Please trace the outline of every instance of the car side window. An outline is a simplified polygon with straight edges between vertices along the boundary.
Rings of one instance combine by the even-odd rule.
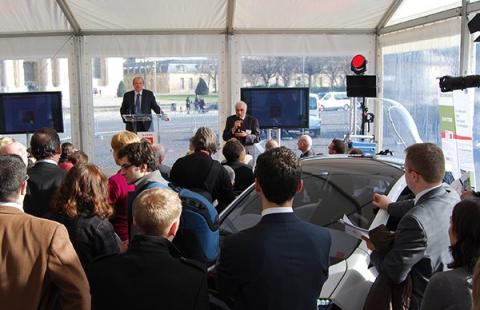
[[[373,193],[388,193],[393,185],[399,179],[400,173],[383,175],[367,173],[363,174],[357,174],[345,172],[317,172],[313,173],[303,173],[304,189],[295,196],[293,207],[295,214],[300,218],[306,221],[326,228],[330,231],[332,238],[332,243],[330,251],[330,265],[335,264],[351,255],[360,241],[344,232],[344,226],[337,221],[346,214],[353,223],[364,228],[369,228],[376,214],[372,202]],[[261,220],[261,202],[256,192],[252,190],[238,206],[228,216],[221,225],[221,230],[223,234],[235,233],[253,226]]]

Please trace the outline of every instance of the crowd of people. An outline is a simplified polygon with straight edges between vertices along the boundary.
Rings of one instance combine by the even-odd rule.
[[[101,168],[90,162],[88,156],[70,143],[61,144],[57,132],[50,128],[39,128],[32,136],[29,148],[8,137],[0,138],[0,300],[4,309],[152,309],[162,307],[168,309],[225,309],[226,305],[233,309],[317,309],[317,299],[328,276],[330,250],[332,239],[327,229],[302,221],[296,216],[292,207],[295,194],[302,191],[301,159],[315,155],[311,137],[302,134],[297,144],[300,155],[272,140],[267,141],[265,153],[259,154],[254,164],[248,147],[260,141],[258,121],[246,114],[247,106],[243,101],[235,104],[236,114],[228,118],[223,137],[225,143],[221,151],[226,160],[221,163],[211,157],[220,149],[217,136],[210,128],[200,127],[189,141],[188,152],[170,167],[165,165],[165,147],[141,139],[132,130],[114,134],[110,143],[113,159],[120,169],[108,178]],[[480,202],[476,195],[465,195],[463,201],[449,185],[444,184],[445,160],[441,149],[432,143],[418,143],[407,148],[404,166],[406,183],[414,198],[393,203],[387,196],[376,194],[372,197],[373,205],[389,213],[389,223],[373,230],[364,240],[371,253],[371,263],[379,273],[366,299],[364,309],[480,309]],[[253,183],[262,205],[262,218],[256,226],[224,238],[216,265],[215,298],[209,296],[206,264],[176,246],[175,241],[181,226],[182,202],[174,187],[185,188],[200,194],[220,212]],[[149,93],[137,84],[139,92],[129,94],[122,107],[126,112],[141,108],[140,102],[148,102]],[[351,154],[362,156],[361,150],[347,148],[343,140],[333,139],[328,146],[328,154]]]
[[[293,213],[292,204],[295,193],[302,190],[301,162],[292,150],[274,144],[258,157],[254,171],[242,140],[229,137],[222,149],[225,160],[222,164],[211,157],[219,148],[216,134],[210,128],[200,127],[191,139],[187,155],[178,159],[171,168],[162,164],[166,154],[163,146],[150,144],[129,131],[118,132],[111,139],[112,157],[120,169],[109,178],[69,143],[60,144],[59,136],[53,129],[43,128],[35,131],[28,148],[12,139],[2,138],[0,142],[0,230],[2,249],[0,267],[5,280],[0,283],[0,301],[7,299],[6,308],[55,307],[85,309],[155,308],[161,295],[161,305],[173,309],[207,309],[209,305],[206,266],[201,262],[185,257],[172,243],[178,230],[182,205],[177,193],[167,186],[169,182],[201,193],[221,210],[233,200],[237,194],[253,183],[262,201],[262,221],[251,229],[232,235],[224,240],[217,264],[218,296],[235,309],[314,309],[318,295],[328,275],[328,257],[331,239],[328,231],[300,220]],[[380,273],[367,298],[365,309],[465,309],[471,309],[479,290],[480,262],[475,266],[480,255],[480,199],[471,195],[462,201],[453,189],[441,181],[445,173],[443,151],[433,144],[421,143],[406,148],[405,171],[406,182],[416,198],[393,203],[384,195],[374,195],[373,204],[399,219],[397,227],[389,227],[390,246],[384,249],[377,235],[364,239],[371,252],[371,262]],[[302,157],[313,156],[311,137],[302,134],[297,143]],[[327,150],[337,153],[345,152],[345,145],[334,138]]]

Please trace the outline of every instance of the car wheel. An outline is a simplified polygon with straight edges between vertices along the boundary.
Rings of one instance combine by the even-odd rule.
[[[349,104],[345,104],[344,106],[344,110],[347,111],[350,109],[350,105]]]

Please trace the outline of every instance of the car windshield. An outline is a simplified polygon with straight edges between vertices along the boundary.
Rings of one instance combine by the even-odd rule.
[[[388,193],[393,185],[402,175],[402,171],[399,167],[386,164],[382,162],[366,158],[318,158],[303,161],[302,176],[304,183],[304,189],[295,196],[293,207],[297,216],[306,221],[328,228],[332,236],[332,245],[330,251],[330,264],[334,264],[348,257],[360,242],[344,232],[344,226],[338,221],[345,213],[355,225],[368,229],[375,216],[374,208],[371,202],[374,193]],[[246,229],[258,223],[261,217],[261,202],[256,192],[250,187],[250,191],[237,201],[233,208],[222,215],[220,227],[223,236]]]

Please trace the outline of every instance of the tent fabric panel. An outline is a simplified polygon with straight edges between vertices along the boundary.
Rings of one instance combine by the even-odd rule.
[[[88,1],[90,0],[69,0],[69,5],[82,30],[89,31],[140,30],[199,29],[224,29],[226,25],[227,0],[198,0],[194,1],[186,0],[144,0],[140,1],[120,0]]]
[[[0,38],[0,57],[3,59],[33,59],[44,58],[67,57],[71,56],[73,48],[73,44],[72,37],[62,36],[54,36],[50,37],[31,37],[9,38]]]
[[[358,1],[354,0],[334,1],[302,0],[278,0],[274,2],[266,1],[246,0],[236,1],[234,21],[233,25],[235,30],[258,29],[374,29],[393,1],[391,0],[366,0]]]
[[[407,0],[403,0],[398,8],[387,23],[386,26],[389,26],[421,17],[436,13],[457,7],[461,7],[463,1],[459,0],[441,0],[429,1]]]
[[[55,1],[45,1],[23,0],[8,1],[2,0],[0,6],[1,10],[0,27],[0,33],[4,34],[15,33],[38,32],[55,32],[70,31],[72,30],[65,16]]]
[[[372,64],[374,63],[375,51],[375,35],[236,35],[233,39],[235,43],[235,49],[236,53],[242,56],[345,56],[363,53],[366,58],[370,60]]]
[[[110,36],[87,36],[85,39],[85,47],[86,53],[94,57],[139,57],[180,56],[187,57],[219,55],[224,49],[224,44],[225,36],[219,35],[122,35]]]
[[[379,46],[382,50],[383,53],[417,50],[432,48],[429,42],[430,40],[445,37],[452,37],[460,35],[461,23],[461,18],[453,18],[446,21],[433,23],[432,24],[401,31],[380,36],[379,39]],[[458,38],[453,39],[458,41]]]

